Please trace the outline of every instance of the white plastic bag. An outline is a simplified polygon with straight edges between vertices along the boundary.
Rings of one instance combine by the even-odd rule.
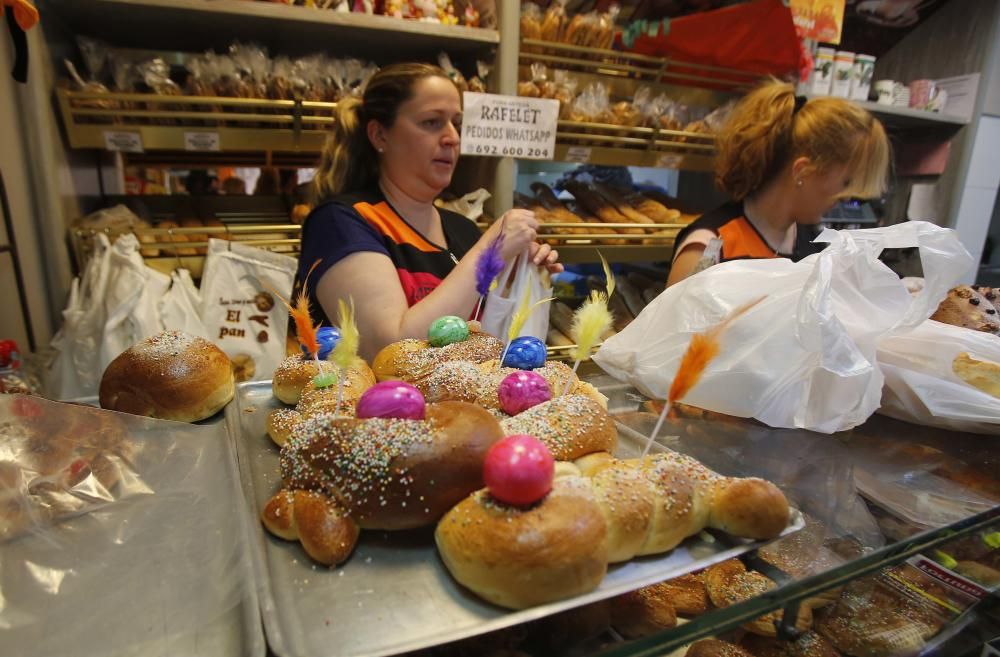
[[[879,342],[878,357],[885,379],[880,413],[906,421],[953,430],[980,433],[1000,434],[1000,399],[971,386],[953,372],[953,362],[960,353],[966,352],[975,359],[1000,363],[1000,337],[929,320],[906,334],[888,337]]]
[[[234,361],[238,380],[269,380],[277,366],[285,356],[288,310],[275,295],[276,291],[288,298],[292,289],[297,262],[291,257],[225,240],[210,239],[201,289],[202,301],[201,318],[211,339]]]
[[[441,208],[455,212],[464,216],[473,222],[477,220],[483,215],[483,205],[492,196],[486,189],[480,188],[457,199],[450,201],[440,203]]]
[[[830,243],[824,251],[796,263],[783,259],[733,261],[717,265],[665,290],[623,331],[606,341],[593,360],[615,377],[630,382],[651,397],[664,398],[692,334],[706,330],[739,305],[766,294],[766,299],[732,324],[723,335],[721,352],[683,401],[697,407],[740,417],[753,417],[773,427],[803,428],[826,433],[849,429],[865,421],[879,407],[883,378],[875,357],[879,338],[908,331],[923,322],[973,262],[953,231],[919,221],[883,228],[852,231],[824,231],[817,240]],[[912,297],[896,275],[877,259],[883,248],[919,247],[926,278],[925,289]]]
[[[99,357],[101,373],[112,360],[134,344],[163,330],[158,309],[159,302],[170,286],[170,277],[145,265],[139,250],[139,243],[134,234],[126,234],[119,237],[112,247],[109,262],[108,284],[104,297],[105,321],[101,337]]]
[[[483,312],[482,325],[484,331],[506,341],[512,317],[524,296],[526,288],[530,290],[530,304],[552,296],[551,282],[546,274],[531,262],[527,251],[508,264],[498,278],[498,284],[487,296]],[[550,304],[541,304],[534,309],[517,336],[533,336],[545,341],[548,331]]]
[[[104,320],[104,296],[108,280],[111,245],[104,233],[97,233],[94,238],[94,250],[81,275],[73,280],[68,305],[63,311],[63,325],[50,343],[56,354],[46,373],[45,386],[48,396],[55,399],[69,400],[97,396],[100,379],[103,371],[98,359]]]
[[[171,273],[171,287],[161,299],[158,306],[164,330],[174,330],[211,340],[212,337],[202,321],[200,315],[202,304],[201,296],[191,277],[190,272],[186,269],[179,269]]]

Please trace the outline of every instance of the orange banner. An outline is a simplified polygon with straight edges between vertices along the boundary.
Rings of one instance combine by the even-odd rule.
[[[824,43],[836,45],[840,43],[845,11],[845,0],[791,0],[790,7],[795,25],[801,29],[804,38]]]

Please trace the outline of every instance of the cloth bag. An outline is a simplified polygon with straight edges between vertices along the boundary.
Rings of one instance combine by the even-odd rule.
[[[966,352],[974,359],[1000,363],[1000,337],[929,320],[908,333],[885,338],[878,345],[878,359],[885,377],[880,413],[909,422],[952,430],[1000,435],[1000,399],[978,389],[967,383],[954,373],[953,364],[958,354]]]
[[[530,297],[529,305],[552,296],[552,287],[548,274],[532,263],[527,251],[508,264],[498,277],[499,284],[487,295],[481,321],[483,330],[506,341],[512,318],[527,290]],[[518,336],[533,336],[545,341],[548,329],[550,304],[543,304],[535,307],[521,329]]]
[[[56,352],[45,374],[45,389],[52,399],[67,400],[96,396],[103,369],[99,363],[99,350],[104,322],[104,296],[108,280],[111,245],[105,233],[97,233],[94,237],[94,250],[82,273],[72,281],[69,300],[66,307],[62,312],[63,324],[49,345]]]
[[[100,344],[99,360],[101,372],[121,353],[138,342],[163,330],[158,307],[159,302],[170,286],[170,277],[147,266],[140,253],[140,243],[134,234],[126,234],[117,238],[112,247],[109,262],[108,284],[104,296],[105,319]]]
[[[614,377],[630,382],[650,397],[664,398],[692,335],[710,328],[738,306],[764,295],[765,299],[733,323],[722,336],[721,352],[683,401],[698,407],[740,417],[753,417],[773,427],[802,428],[825,433],[849,429],[865,421],[880,405],[883,380],[876,353],[880,338],[906,333],[925,321],[973,262],[953,231],[919,221],[882,228],[848,231],[825,230],[817,240],[829,244],[825,250],[796,263],[783,259],[729,261],[710,268],[671,287],[649,304],[627,328],[605,342],[593,359]],[[919,247],[926,280],[925,290],[912,297],[896,274],[877,259],[884,248]]]
[[[234,364],[237,380],[269,380],[277,366],[285,358],[288,317],[287,307],[275,296],[275,291],[287,297],[292,289],[297,261],[291,257],[225,240],[210,239],[201,288],[202,301],[200,317],[212,341],[228,355]]]
[[[192,335],[204,338],[211,341],[212,337],[202,321],[200,315],[202,304],[202,298],[187,269],[178,269],[171,273],[171,287],[160,300],[158,308],[164,330],[176,330]]]

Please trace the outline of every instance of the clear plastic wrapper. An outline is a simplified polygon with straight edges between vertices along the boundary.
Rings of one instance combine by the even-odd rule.
[[[531,39],[536,40],[541,39],[542,17],[542,12],[538,5],[531,2],[527,2],[521,6],[520,25],[520,34],[523,39]]]
[[[441,52],[438,56],[438,64],[462,92],[468,91],[468,83],[465,77],[453,64],[447,53]]]
[[[553,0],[545,12],[541,20],[540,37],[543,40],[556,42],[561,41],[568,22],[568,18],[565,10],[566,0]]]
[[[4,481],[2,511],[7,534],[0,544],[0,624],[6,654],[54,655],[264,655],[264,646],[245,540],[246,518],[236,494],[236,468],[222,424],[195,426],[139,418],[86,407],[15,395],[0,397],[0,475]],[[11,520],[19,518],[16,533]]]

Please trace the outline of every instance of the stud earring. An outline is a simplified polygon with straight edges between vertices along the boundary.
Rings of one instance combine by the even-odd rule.
[[[798,180],[796,180],[796,185],[800,187],[803,185],[803,181],[800,179]]]
[[[381,153],[384,153],[384,148],[380,147],[379,149],[378,147],[378,151],[381,155]]]

